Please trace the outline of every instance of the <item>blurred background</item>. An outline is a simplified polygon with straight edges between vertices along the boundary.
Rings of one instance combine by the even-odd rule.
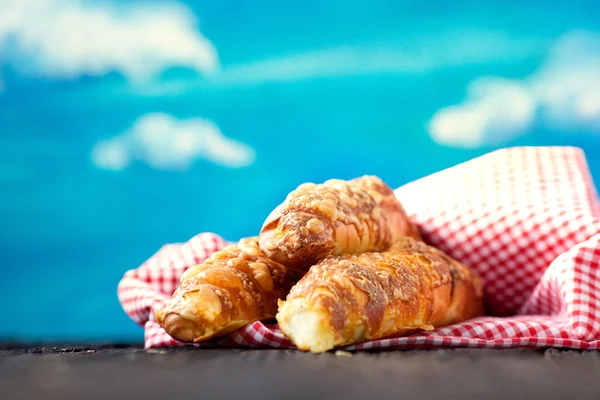
[[[520,145],[574,145],[585,149],[596,183],[600,176],[600,4],[595,1],[480,1],[332,0],[289,2],[266,0],[149,0],[0,0],[0,266],[0,299],[5,308],[0,328],[0,339],[41,340],[141,340],[144,332],[123,313],[116,296],[117,283],[127,269],[136,268],[164,244],[184,241],[201,231],[214,231],[230,241],[256,234],[269,211],[301,182],[376,174],[395,187],[501,147]]]

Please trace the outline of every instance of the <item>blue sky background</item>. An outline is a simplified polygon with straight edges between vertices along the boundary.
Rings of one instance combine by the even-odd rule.
[[[0,338],[107,340],[141,340],[143,331],[127,318],[117,302],[116,285],[125,271],[138,266],[164,243],[183,241],[202,231],[213,231],[232,241],[256,233],[267,214],[291,189],[303,182],[377,174],[394,187],[501,147],[517,145],[576,145],[585,149],[596,183],[600,175],[600,10],[596,1],[352,1],[305,1],[292,4],[278,1],[138,1],[0,0],[0,247],[3,278],[0,282],[0,299],[5,306]]]

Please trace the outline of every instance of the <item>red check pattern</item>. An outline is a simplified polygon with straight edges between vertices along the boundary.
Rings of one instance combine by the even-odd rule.
[[[396,195],[419,226],[426,241],[478,271],[485,282],[485,293],[489,306],[489,316],[406,337],[378,340],[350,346],[346,350],[460,347],[500,348],[507,347],[556,347],[582,349],[600,349],[600,203],[582,150],[570,147],[520,147],[496,151],[408,184],[396,190]],[[119,284],[118,295],[125,312],[145,329],[145,347],[190,346],[173,340],[154,320],[153,310],[165,303],[176,288],[182,272],[229,243],[216,234],[202,233],[185,243],[165,246],[138,268],[128,271]],[[255,322],[226,338],[195,347],[295,348],[273,323]]]

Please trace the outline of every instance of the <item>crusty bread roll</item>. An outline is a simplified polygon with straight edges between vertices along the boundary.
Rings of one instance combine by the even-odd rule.
[[[299,349],[314,352],[323,352],[341,346],[393,336],[399,336],[467,320],[483,314],[482,281],[476,273],[439,250],[411,238],[405,237],[400,239],[387,252],[374,252],[355,255],[329,256],[311,268],[308,272],[291,290],[285,301],[279,301],[279,311],[276,318],[282,331]]]
[[[400,237],[409,236],[419,239],[419,232],[411,222],[389,186],[376,176],[365,176],[348,181],[330,179],[322,184],[304,183],[289,194],[286,198],[268,217],[261,228],[259,245],[267,256],[284,265],[306,269],[328,255],[355,254],[371,251],[384,251]]]
[[[243,239],[214,253],[202,264],[189,268],[182,276],[180,285],[164,308],[155,311],[156,320],[171,337],[182,342],[200,342],[228,335],[254,321],[274,319],[277,309],[277,300],[284,297],[305,272],[284,266],[266,257],[259,249],[257,237]]]

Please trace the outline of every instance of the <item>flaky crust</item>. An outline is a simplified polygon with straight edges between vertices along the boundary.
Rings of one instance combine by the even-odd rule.
[[[292,286],[303,275],[302,271],[287,267],[269,259],[259,249],[257,237],[241,239],[237,244],[230,245],[210,256],[204,263],[189,268],[182,276],[180,285],[164,308],[155,311],[156,320],[171,337],[182,342],[200,342],[228,335],[254,321],[274,319],[277,309],[277,300],[284,298]]]
[[[327,351],[336,347],[393,336],[401,336],[421,330],[428,330],[476,317],[484,313],[482,286],[482,281],[476,273],[437,249],[409,237],[402,237],[388,251],[365,253],[358,255],[329,256],[311,268],[307,274],[294,286],[285,301],[281,301],[277,318],[281,331],[292,340],[299,349],[315,352]]]
[[[328,255],[353,254],[372,251],[384,251],[400,237],[409,236],[420,239],[418,230],[410,221],[390,187],[376,176],[364,176],[348,181],[332,179],[322,184],[306,183],[301,185],[289,194],[283,202],[265,220],[260,233],[260,247],[270,258],[285,265],[306,269]]]

